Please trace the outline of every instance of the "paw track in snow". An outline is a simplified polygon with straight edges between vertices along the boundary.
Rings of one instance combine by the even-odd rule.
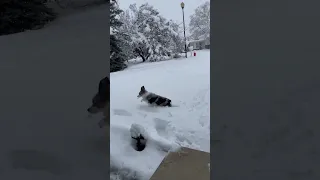
[[[140,112],[138,112],[138,116],[139,115],[144,118],[146,118],[148,115],[144,113]]]
[[[160,107],[149,106],[151,105],[145,104],[141,104],[143,105],[139,105],[138,108],[140,110],[147,112],[155,113],[159,112],[158,108]]]
[[[114,109],[113,111],[114,115],[123,116],[131,116],[133,115],[129,112],[123,109]]]
[[[210,120],[209,113],[210,115],[210,91],[209,87],[200,91],[199,92],[195,98],[194,96],[194,102],[191,107],[191,111],[196,111],[201,112],[199,117],[198,120],[199,123],[202,127],[209,126]]]
[[[163,137],[167,138],[169,134],[168,133],[169,127],[168,127],[170,122],[159,118],[154,118],[155,126],[155,128],[158,134]]]
[[[195,97],[193,99],[193,103],[191,103],[189,107],[191,111],[193,111],[208,107],[209,107],[210,97],[210,89],[209,87],[205,89],[199,91]]]
[[[197,136],[197,135],[201,135],[200,134],[192,130],[187,130],[179,129],[179,127],[172,127],[169,121],[158,118],[154,118],[155,126],[155,128],[159,136],[170,141],[172,141],[180,145],[180,146],[192,148],[197,149],[201,149],[199,145],[196,143],[194,142],[201,142],[200,138],[199,140]],[[208,147],[204,150],[209,150],[209,144]]]

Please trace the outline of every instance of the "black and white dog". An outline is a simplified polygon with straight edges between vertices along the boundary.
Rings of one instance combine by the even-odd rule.
[[[99,81],[99,83],[98,92],[96,93],[92,99],[92,103],[90,107],[86,110],[91,114],[96,114],[100,112],[102,112],[104,116],[104,117],[99,123],[100,128],[101,128],[109,121],[110,117],[110,108],[110,81],[108,77],[106,77]]]
[[[137,97],[140,98],[140,97],[142,98],[141,102],[146,102],[151,105],[160,106],[166,106],[171,107],[171,100],[165,97],[160,96],[154,93],[152,93],[147,91],[144,86],[142,86],[139,93]]]

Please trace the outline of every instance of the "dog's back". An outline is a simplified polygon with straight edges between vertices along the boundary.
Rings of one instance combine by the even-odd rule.
[[[153,93],[149,93],[145,98],[146,101],[150,104],[154,104],[158,106],[171,106],[171,100],[167,98]]]
[[[110,100],[110,81],[108,77],[106,77],[102,79],[99,83],[98,93],[102,101],[109,102]]]

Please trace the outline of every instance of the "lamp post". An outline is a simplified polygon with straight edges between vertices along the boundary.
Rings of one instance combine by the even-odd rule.
[[[184,32],[185,46],[185,56],[187,59],[187,45],[186,41],[185,28],[184,13],[184,7],[185,5],[182,1],[181,5],[183,16],[183,22]]]

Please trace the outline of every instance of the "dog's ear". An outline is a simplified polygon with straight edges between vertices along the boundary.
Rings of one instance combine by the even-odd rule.
[[[143,85],[141,88],[141,91],[145,91],[145,87]]]

